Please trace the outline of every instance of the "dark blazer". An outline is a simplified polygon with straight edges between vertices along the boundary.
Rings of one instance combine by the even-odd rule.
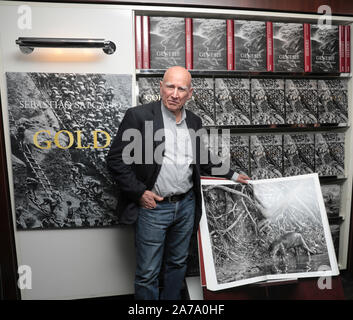
[[[118,186],[119,192],[117,210],[120,224],[133,224],[137,219],[139,207],[139,200],[145,190],[151,190],[155,183],[162,164],[156,164],[154,157],[152,163],[146,163],[145,154],[145,138],[150,143],[158,129],[164,128],[162,112],[161,111],[161,101],[156,102],[131,108],[129,108],[126,112],[124,117],[119,127],[117,135],[114,139],[107,157],[107,166]],[[212,163],[200,164],[200,142],[200,137],[196,138],[196,160],[193,166],[193,187],[195,194],[196,205],[195,212],[195,229],[197,229],[201,216],[202,209],[201,202],[201,190],[200,175],[211,175]],[[125,146],[129,145],[134,139],[132,138],[128,141],[123,141],[122,137],[125,130],[131,128],[137,129],[141,133],[142,139],[142,164],[125,164],[122,158],[122,152]],[[203,126],[200,118],[190,111],[186,109],[186,123],[188,128],[197,131]],[[150,132],[145,132],[145,121],[153,121],[153,137]],[[159,148],[164,148],[164,140],[160,141],[153,141],[153,152],[157,147],[163,143]],[[223,176],[230,179],[235,172],[230,170]]]

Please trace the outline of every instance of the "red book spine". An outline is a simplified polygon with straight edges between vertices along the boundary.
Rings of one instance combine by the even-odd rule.
[[[135,61],[136,69],[142,69],[142,31],[141,16],[135,16]]]
[[[227,70],[234,70],[234,21],[229,19],[227,21]]]
[[[272,22],[266,22],[267,38],[267,71],[272,71],[274,70],[273,65],[273,27]]]
[[[142,19],[142,50],[143,54],[142,55],[143,59],[143,63],[142,67],[145,69],[149,69],[150,67],[150,47],[149,28],[149,17],[147,16],[143,16]]]
[[[186,69],[193,69],[193,33],[192,22],[192,18],[185,18],[185,46],[186,50],[185,55],[185,60]]]
[[[351,42],[350,26],[348,25],[346,26],[345,27],[345,71],[346,73],[350,73],[350,63],[351,47],[350,40]]]
[[[311,39],[310,24],[304,23],[303,27],[304,31],[304,71],[306,72],[310,72],[312,71],[311,60]]]
[[[344,73],[345,71],[345,33],[345,29],[343,25],[339,25],[339,72]]]

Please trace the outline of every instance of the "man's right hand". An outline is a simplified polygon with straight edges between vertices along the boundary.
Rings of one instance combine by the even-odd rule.
[[[144,208],[148,209],[152,209],[156,207],[156,201],[161,201],[165,198],[159,196],[153,192],[148,190],[147,189],[141,197],[139,201],[141,207]]]

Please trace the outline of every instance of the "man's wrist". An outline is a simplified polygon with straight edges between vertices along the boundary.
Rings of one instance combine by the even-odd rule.
[[[235,172],[234,172],[233,176],[231,178],[232,181],[237,182],[237,180],[239,176],[239,174]]]

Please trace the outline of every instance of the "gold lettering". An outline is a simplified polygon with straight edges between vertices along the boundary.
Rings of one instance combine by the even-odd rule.
[[[59,148],[63,149],[67,149],[71,147],[72,146],[74,142],[74,138],[71,132],[66,130],[61,130],[55,134],[54,141],[55,145]],[[61,145],[59,141],[59,134],[63,132],[64,132],[68,134],[70,143],[66,147]]]
[[[50,149],[51,147],[51,141],[47,140],[42,142],[45,142],[47,146],[45,147],[40,146],[38,142],[38,135],[43,132],[47,133],[50,137],[50,131],[48,130],[39,130],[41,131],[37,131],[34,135],[33,137],[33,141],[35,145],[35,146],[41,149]]]
[[[84,148],[81,144],[81,132],[83,131],[78,130],[76,131],[77,137],[77,147],[75,148],[80,149],[85,149],[90,148],[90,145],[89,145],[85,147]]]
[[[105,131],[101,130],[96,130],[94,131],[93,132],[94,148],[103,148],[107,147],[110,143],[111,142],[111,138],[109,134]],[[103,146],[98,146],[98,144],[97,137],[98,139],[97,133],[100,132],[106,135],[107,140],[105,145]]]

